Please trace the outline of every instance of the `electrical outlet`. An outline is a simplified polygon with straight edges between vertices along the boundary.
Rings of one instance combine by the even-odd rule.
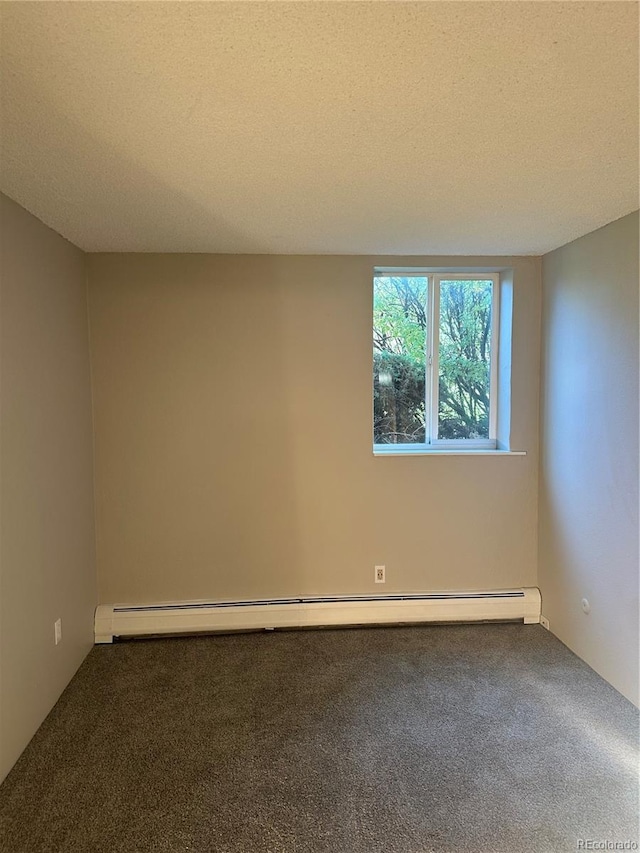
[[[375,580],[375,583],[385,583],[385,565],[379,565],[375,567],[375,572],[374,576]]]
[[[55,644],[58,645],[62,640],[62,626],[61,619],[57,619],[54,624],[54,632]]]
[[[542,615],[540,617],[540,623],[545,629],[549,631],[550,630],[550,626],[548,618]]]

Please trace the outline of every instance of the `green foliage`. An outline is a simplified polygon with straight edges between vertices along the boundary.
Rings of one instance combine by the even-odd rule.
[[[420,443],[425,441],[425,377],[424,364],[407,355],[381,351],[374,353],[374,375],[377,379],[374,383],[374,444],[403,443]]]
[[[488,437],[491,309],[491,288],[483,281],[454,281],[442,281],[440,289],[439,364],[439,435],[444,438],[467,438]]]
[[[382,277],[377,279],[374,291],[374,349],[379,351],[405,355],[424,365],[426,333],[427,278]]]
[[[374,443],[410,443],[425,441],[425,380],[427,309],[427,277],[384,276],[376,278],[374,295]],[[441,281],[440,292],[439,342],[439,393],[438,432],[442,439],[488,437],[489,403],[489,378],[491,335],[491,286],[485,281],[451,281]]]
[[[427,278],[377,277],[374,292],[374,444],[425,442],[425,361]]]

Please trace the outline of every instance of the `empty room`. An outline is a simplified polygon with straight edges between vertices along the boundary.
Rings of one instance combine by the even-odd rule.
[[[639,4],[635,2],[450,2],[229,0],[225,2],[21,2],[0,1],[0,357],[0,852],[5,853],[565,853],[639,849]]]

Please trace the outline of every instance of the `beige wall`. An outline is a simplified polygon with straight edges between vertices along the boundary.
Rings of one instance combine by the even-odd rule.
[[[90,318],[94,392],[99,600],[105,603],[315,594],[381,592],[373,582],[374,564],[387,564],[387,591],[494,588],[536,584],[540,266],[536,258],[408,258],[164,255],[89,255]],[[447,457],[373,458],[371,447],[371,296],[373,263],[455,265],[514,266],[513,448],[527,450],[526,457]]]
[[[84,254],[7,198],[0,195],[0,221],[2,234],[1,277],[1,490],[0,603],[0,781],[6,774],[58,698],[92,645],[92,618],[96,601],[91,404]],[[63,642],[54,646],[54,620],[62,618]]]
[[[539,577],[545,615],[550,619],[551,631],[625,695],[638,705],[638,222],[636,212],[543,257],[543,289],[542,448],[540,487],[540,558]],[[583,614],[581,600],[586,597],[592,607],[590,615]]]
[[[387,564],[387,592],[537,585],[540,537],[539,581],[552,630],[625,695],[637,702],[638,587],[638,215],[625,218],[544,257],[544,290],[541,424],[546,447],[540,463],[540,523],[538,532],[538,419],[540,336],[540,260],[535,258],[412,258],[162,255],[93,255],[87,257],[93,376],[99,594],[95,585],[92,435],[84,255],[11,201],[0,195],[2,222],[2,447],[2,510],[0,582],[0,780],[10,768],[91,647],[93,609],[97,599],[104,603],[313,594],[381,592],[373,582],[373,565]],[[526,457],[442,457],[374,458],[371,452],[371,275],[374,264],[513,268],[514,307],[511,445]],[[64,641],[53,645],[53,621],[63,619]],[[588,617],[579,608],[585,595],[593,607]]]

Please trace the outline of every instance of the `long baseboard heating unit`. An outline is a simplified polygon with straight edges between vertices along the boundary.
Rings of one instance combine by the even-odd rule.
[[[129,638],[149,636],[314,627],[382,625],[441,622],[522,621],[526,624],[539,623],[541,613],[541,598],[538,588],[524,588],[513,590],[321,597],[307,597],[265,600],[180,602],[145,605],[98,606],[95,615],[95,643],[112,643],[114,638]]]

